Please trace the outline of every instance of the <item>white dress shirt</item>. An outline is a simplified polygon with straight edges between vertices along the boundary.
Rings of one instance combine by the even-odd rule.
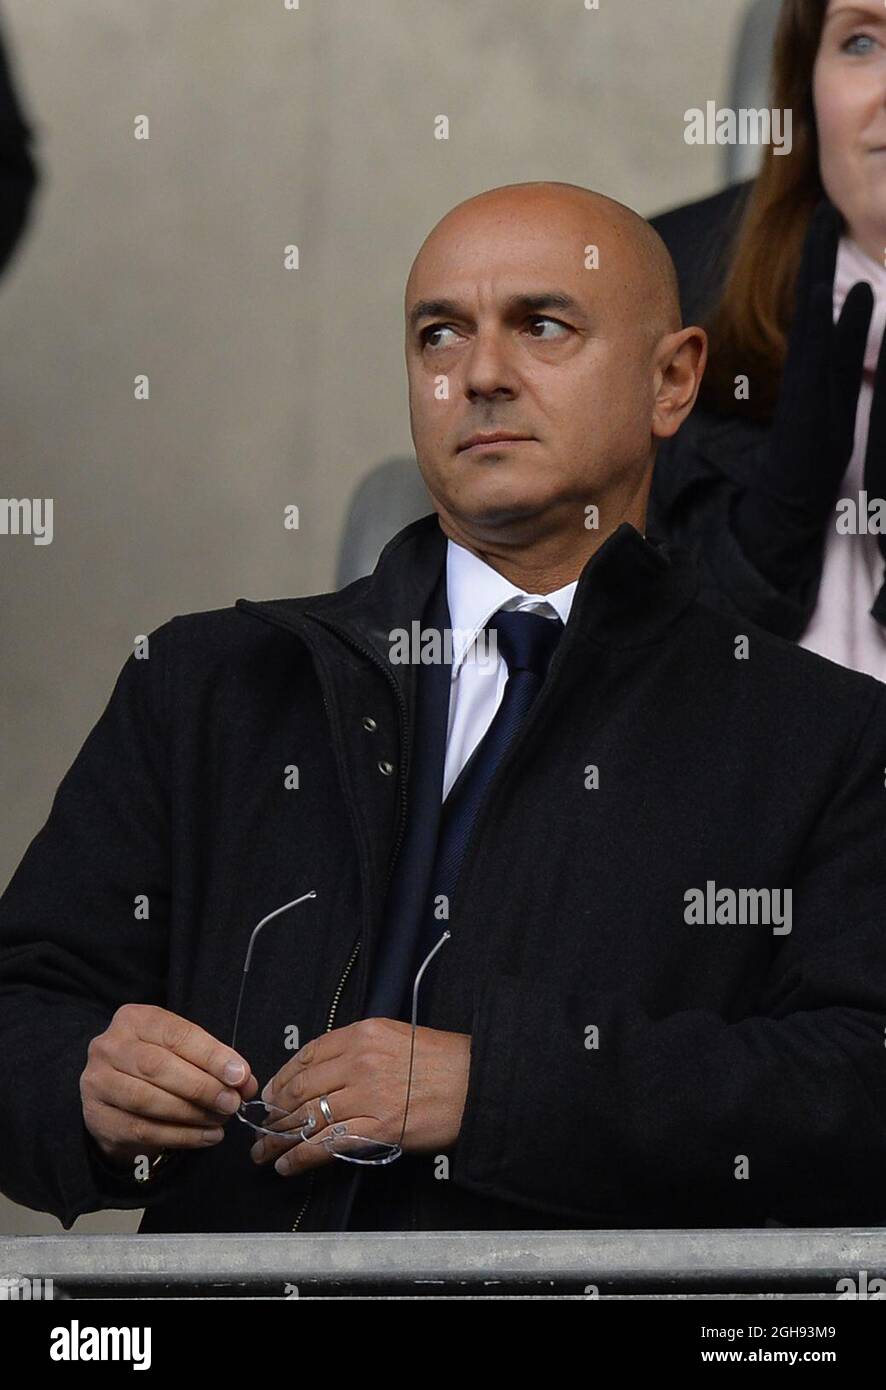
[[[560,618],[565,625],[568,619],[578,581],[574,581],[546,596],[526,593],[473,553],[448,539],[446,565],[447,594],[453,638],[453,653],[443,794],[444,799],[470,756],[485,734],[500,704],[507,678],[507,664],[499,653],[494,662],[482,659],[485,654],[482,646],[478,649],[476,638],[499,609],[531,611],[552,619]]]

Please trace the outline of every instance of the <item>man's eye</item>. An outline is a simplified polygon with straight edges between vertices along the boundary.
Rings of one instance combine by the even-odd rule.
[[[449,344],[445,342],[431,342],[432,338],[448,333],[457,336],[454,329],[447,325],[429,325],[421,331],[419,336],[422,347],[440,348]],[[539,315],[533,315],[527,321],[531,327],[538,325],[550,325],[556,330],[562,330],[565,334],[569,331],[568,326],[555,319]],[[558,336],[558,334],[547,334],[547,339]],[[535,338],[542,338],[540,334],[532,333]]]
[[[448,332],[452,333],[455,331],[446,325],[432,325],[422,330],[420,335],[420,339],[422,346],[428,346],[437,347],[442,346],[438,343],[430,343],[430,336]]]
[[[855,56],[865,56],[870,53],[875,45],[875,41],[871,35],[860,33],[851,35],[843,44],[841,50]]]
[[[568,333],[568,327],[558,320],[544,316],[535,315],[528,321],[531,325],[544,324],[548,324],[552,325],[557,329],[561,329]],[[540,335],[532,335],[537,337]]]

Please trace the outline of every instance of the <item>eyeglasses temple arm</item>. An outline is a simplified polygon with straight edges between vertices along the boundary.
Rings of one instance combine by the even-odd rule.
[[[232,1051],[236,1051],[236,1039],[242,1003],[255,940],[264,926],[284,912],[307,899],[317,897],[316,889],[310,891],[291,901],[275,910],[262,919],[255,927],[251,933],[247,949],[239,990],[232,1037],[230,1044]]]
[[[449,930],[445,930],[439,940],[426,957],[417,973],[413,987],[412,1024],[407,1090],[403,1121],[398,1146],[401,1150],[406,1129],[413,1071],[413,1064],[417,1019],[417,1007],[419,987],[424,973],[433,958],[451,934]]]

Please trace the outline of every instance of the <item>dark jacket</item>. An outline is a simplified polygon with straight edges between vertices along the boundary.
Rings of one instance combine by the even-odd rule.
[[[862,1223],[886,1219],[885,855],[886,692],[881,685],[697,604],[694,567],[623,524],[587,562],[542,694],[495,773],[469,847],[429,1001],[428,1026],[472,1035],[470,1081],[462,1129],[444,1180],[434,1155],[411,1156],[359,1175],[379,1195],[379,1222],[421,1229],[520,1228]],[[67,1228],[85,1210],[147,1204],[142,1232],[341,1229],[355,1170],[339,1162],[296,1181],[250,1163],[248,1131],[233,1120],[214,1149],[177,1154],[146,1188],[112,1176],[95,1159],[82,1121],[78,1083],[88,1044],[125,1000],[160,1004],[229,1040],[246,940],[259,917],[311,887],[319,893],[289,924],[269,927],[238,1045],[263,1081],[287,1059],[281,1030],[296,1023],[302,1040],[360,1017],[383,926],[380,910],[410,809],[404,798],[412,749],[415,668],[389,664],[389,633],[420,618],[445,562],[445,538],[434,514],[405,527],[385,548],[374,573],[338,592],[177,617],[150,634],[149,659],[127,659],[108,705],[59,788],[49,815],[0,902],[0,1188],[14,1200],[55,1213]],[[688,925],[685,892],[716,886],[793,891],[792,932],[778,936],[766,925]],[[149,896],[150,920],[134,919],[137,894]],[[299,790],[285,790],[285,768],[299,767]],[[749,635],[748,659],[736,659],[736,636]]]
[[[755,566],[738,539],[734,524],[735,505],[742,492],[756,483],[765,467],[763,453],[769,427],[736,417],[730,419],[698,406],[676,436],[659,447],[649,508],[649,525],[693,555],[698,565],[702,599],[725,612],[746,618],[776,634],[796,641],[808,626],[815,608],[821,576],[824,547],[809,547],[792,586],[778,588]],[[704,325],[722,287],[732,239],[752,184],[742,182],[711,197],[650,219],[669,249],[677,269],[684,322]]]

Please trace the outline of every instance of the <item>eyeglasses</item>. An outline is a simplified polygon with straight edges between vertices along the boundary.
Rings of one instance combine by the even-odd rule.
[[[426,968],[451,934],[447,929],[420,965],[413,986],[409,1064],[402,1127],[396,1144],[348,1133],[346,1123],[332,1124],[332,1134],[323,1140],[309,1138],[310,1133],[317,1127],[317,1115],[312,1109],[306,1122],[295,1121],[294,1113],[260,1100],[242,1102],[235,1113],[238,1119],[256,1132],[279,1140],[287,1138],[291,1131],[293,1144],[306,1143],[321,1145],[335,1157],[347,1162],[373,1166],[385,1165],[401,1157],[412,1084],[417,1021],[419,988]],[[230,1047],[236,1052],[236,1039],[246,985],[255,944],[259,934],[266,925],[299,904],[317,897],[316,890],[311,890],[265,916],[254,928],[249,939],[241,980]],[[331,1120],[328,1098],[324,1096],[318,1099],[319,1108],[327,1123]]]

